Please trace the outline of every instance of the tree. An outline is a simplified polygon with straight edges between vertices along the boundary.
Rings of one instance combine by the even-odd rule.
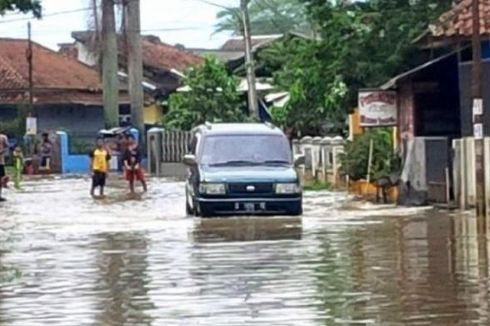
[[[306,33],[312,31],[307,18],[306,9],[305,5],[299,0],[252,0],[250,3],[249,12],[251,23],[251,29],[252,35],[281,34],[293,31],[304,32]],[[230,31],[237,35],[242,35],[242,22],[239,8],[228,8],[219,12],[217,16],[219,22],[216,26],[216,32]]]
[[[188,130],[207,121],[212,122],[241,122],[247,120],[247,117],[243,110],[244,103],[240,95],[237,91],[238,85],[238,80],[228,72],[225,66],[217,59],[213,57],[206,57],[203,64],[192,68],[187,71],[184,79],[184,83],[188,88],[188,92],[177,93],[172,95],[169,100],[169,112],[164,119],[164,124],[168,129]]]
[[[25,13],[32,12],[36,18],[40,18],[42,13],[41,4],[39,0],[0,0],[0,16],[10,11],[19,11]]]
[[[334,62],[325,61],[321,59],[322,46],[313,40],[301,39],[292,39],[288,41],[278,43],[263,52],[260,59],[268,67],[282,67],[274,73],[275,84],[289,92],[290,99],[284,108],[272,108],[272,117],[275,124],[287,129],[291,128],[297,133],[303,135],[338,134],[342,133],[345,123],[345,114],[343,110],[342,102],[346,92],[346,86]]]
[[[288,41],[275,44],[260,55],[258,66],[267,67],[267,70],[272,71],[276,81],[282,88],[290,92],[291,99],[285,108],[277,108],[272,110],[275,122],[306,134],[340,133],[346,127],[347,113],[357,105],[357,95],[360,88],[378,87],[393,76],[420,64],[422,60],[426,60],[414,46],[413,41],[433,20],[450,7],[452,0],[375,0],[355,1],[339,0],[335,1],[315,0],[302,0],[314,25],[318,27],[319,39],[315,41]]]
[[[360,87],[378,87],[393,76],[417,65],[426,60],[416,48],[413,42],[428,26],[432,22],[451,6],[453,0],[389,0],[343,1],[303,0],[306,4],[311,18],[320,28],[320,34],[325,45],[332,43],[339,44],[340,39],[345,46],[335,56],[324,60],[336,60],[341,67],[343,77],[349,88],[348,97],[348,105],[355,105],[357,100],[357,92]]]

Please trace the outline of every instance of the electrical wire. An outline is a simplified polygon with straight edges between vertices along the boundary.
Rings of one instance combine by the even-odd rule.
[[[41,20],[47,17],[53,17],[58,16],[75,13],[83,12],[88,11],[94,9],[91,7],[87,8],[82,8],[73,10],[69,10],[56,12],[45,14],[41,17]],[[16,22],[27,21],[35,19],[36,18],[30,17],[22,17],[24,18],[20,18],[10,19],[0,20],[0,24],[3,24]]]

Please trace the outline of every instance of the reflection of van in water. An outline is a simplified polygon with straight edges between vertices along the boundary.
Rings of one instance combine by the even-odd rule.
[[[207,124],[196,128],[191,145],[191,153],[185,156],[184,162],[189,166],[190,171],[186,186],[187,214],[207,217],[217,215],[250,214],[272,214],[301,215],[303,210],[302,203],[302,190],[294,165],[302,162],[303,158],[299,156],[294,162],[288,140],[280,129],[267,124]]]
[[[264,241],[291,240],[302,240],[302,217],[291,217],[271,217],[223,218],[204,219],[196,220],[193,233],[193,238],[195,242],[207,243],[207,242]]]

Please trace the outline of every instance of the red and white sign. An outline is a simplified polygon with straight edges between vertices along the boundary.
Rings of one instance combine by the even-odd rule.
[[[396,92],[392,91],[375,90],[359,91],[359,108],[361,123],[360,121],[361,127],[378,127],[395,126],[397,123],[397,101]]]

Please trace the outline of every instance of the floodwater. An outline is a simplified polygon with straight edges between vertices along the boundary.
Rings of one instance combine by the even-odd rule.
[[[8,191],[9,201],[0,205],[0,325],[211,325],[490,325],[488,243],[486,237],[477,236],[476,220],[471,216],[402,208],[367,209],[347,208],[345,195],[332,193],[308,194],[305,200],[306,210],[303,218],[239,218],[202,220],[184,217],[183,183],[152,180],[150,192],[139,200],[127,200],[124,189],[116,182],[107,189],[108,199],[96,202],[88,197],[89,179],[56,179],[24,183],[24,192]]]

